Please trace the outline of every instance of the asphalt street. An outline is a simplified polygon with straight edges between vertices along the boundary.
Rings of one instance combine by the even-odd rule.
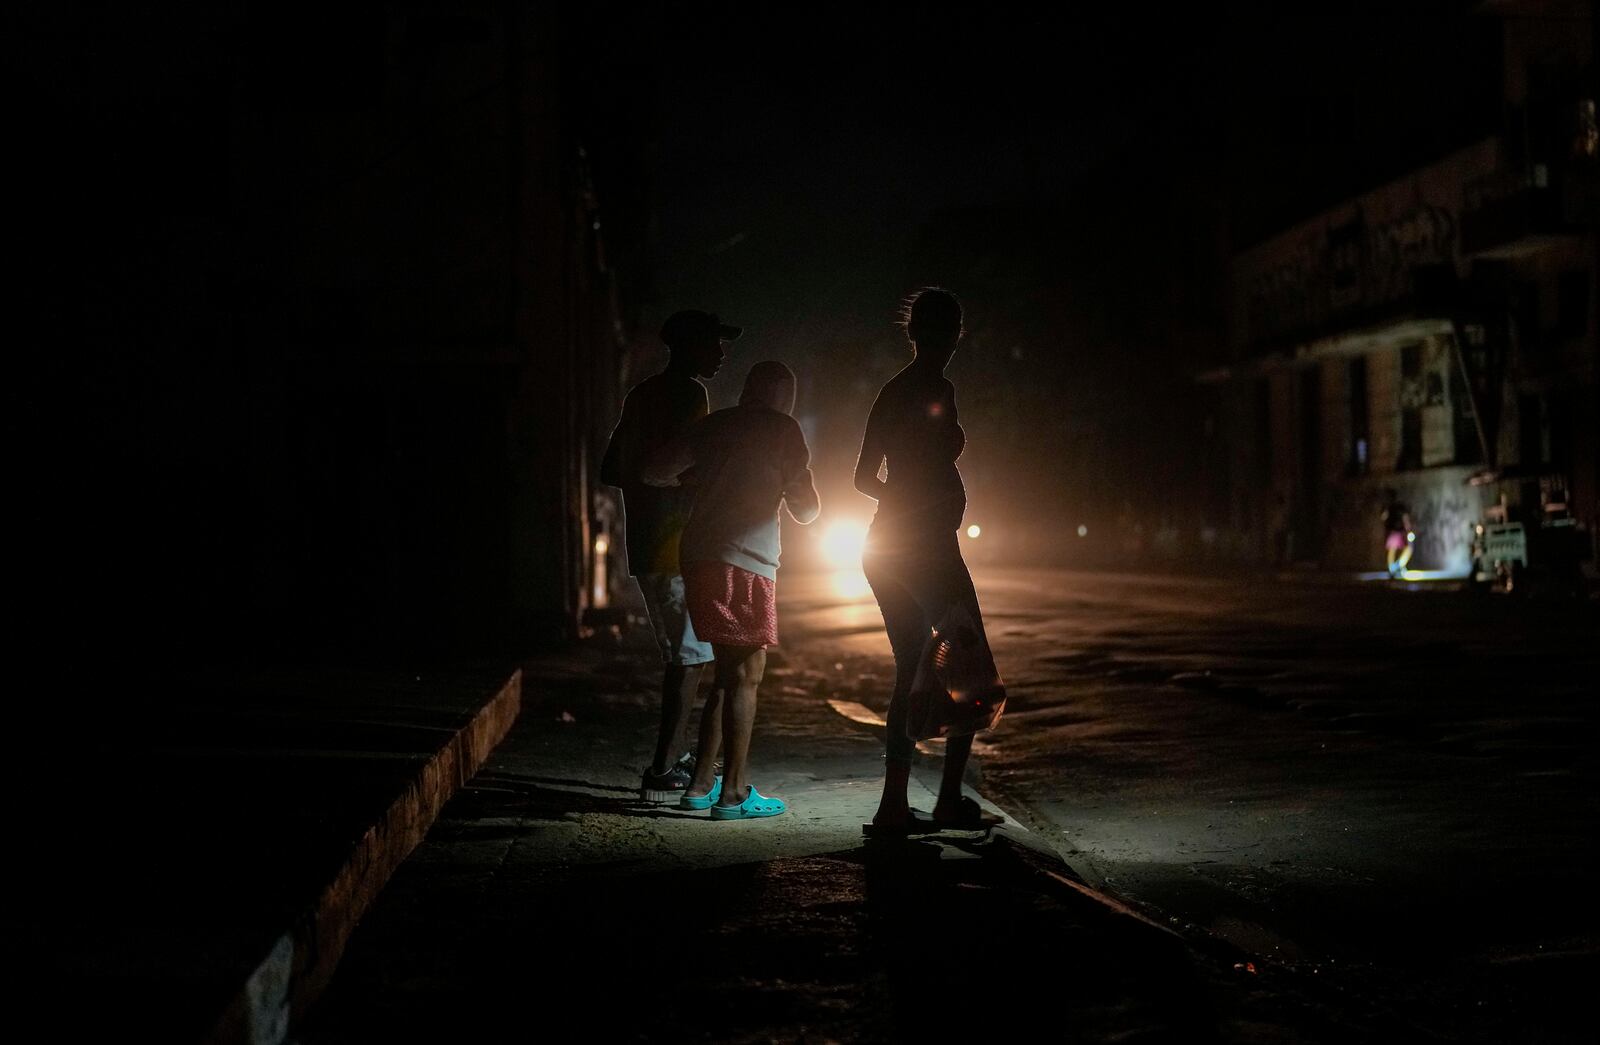
[[[1594,604],[1530,601],[1425,585],[1339,584],[981,569],[974,576],[1011,703],[1001,727],[978,744],[984,791],[1052,841],[1087,879],[1164,921],[1216,935],[1269,961],[1295,966],[1433,1017],[1440,1030],[1538,1011],[1566,1026],[1596,970],[1597,908],[1593,894],[1597,804],[1592,753],[1596,742],[1597,614]],[[842,698],[881,711],[893,673],[880,618],[856,577],[848,573],[785,574],[781,588],[785,648],[795,661],[838,678]]]

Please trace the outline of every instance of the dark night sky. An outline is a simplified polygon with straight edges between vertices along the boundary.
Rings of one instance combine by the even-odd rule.
[[[713,9],[696,23],[668,28],[669,36],[704,48],[706,57],[663,70],[656,157],[654,293],[642,316],[647,330],[660,315],[691,303],[712,308],[749,328],[732,365],[712,390],[714,403],[731,402],[747,363],[768,357],[786,360],[802,375],[799,415],[813,437],[819,480],[833,507],[860,516],[869,507],[847,488],[857,437],[873,392],[908,356],[892,321],[902,295],[923,282],[945,283],[965,298],[973,335],[951,374],[970,385],[1013,339],[991,344],[980,335],[995,317],[983,311],[999,304],[962,280],[965,270],[1041,250],[1030,238],[1034,215],[1059,227],[1082,201],[1079,186],[1107,165],[1157,139],[1197,139],[1193,118],[1173,97],[1215,90],[1215,31],[1195,22],[1160,22],[1153,31],[1133,18],[1050,15],[1019,6],[954,13],[830,10],[797,24],[729,9]],[[942,250],[939,215],[976,212],[980,229],[995,215],[993,239]],[[983,413],[976,385],[963,389],[963,407],[977,452],[964,462],[975,497],[981,487]],[[1062,259],[1052,242],[1053,261],[1029,272],[1053,276]]]
[[[711,18],[678,31],[729,57],[667,70],[661,102],[658,293],[661,308],[701,295],[752,311],[751,321],[783,328],[763,332],[788,348],[804,340],[794,323],[826,323],[860,309],[879,321],[893,311],[909,240],[930,214],[947,207],[1058,207],[1071,201],[1076,180],[1140,138],[1187,121],[1172,103],[1177,84],[1204,90],[1208,42],[1201,26],[1163,23],[1151,34],[1123,18],[1092,22],[1017,8],[943,17],[874,10],[788,26],[744,18]]]
[[[872,391],[907,358],[892,321],[900,296],[923,282],[947,284],[967,302],[970,340],[952,368],[971,441],[963,463],[975,511],[1017,512],[1012,496],[1103,519],[1122,511],[1186,513],[1209,481],[1195,455],[1207,419],[1189,378],[1221,350],[1220,300],[1229,240],[1248,241],[1463,143],[1493,114],[1492,40],[1463,4],[1351,5],[1286,16],[1263,4],[1178,13],[1150,8],[1045,9],[996,3],[938,12],[817,6],[775,12],[708,4],[632,29],[661,63],[654,96],[650,289],[640,308],[642,334],[676,307],[707,307],[750,329],[712,392],[713,405],[731,403],[748,362],[782,358],[802,374],[799,414],[813,437],[820,483],[835,507],[864,514],[846,478]],[[1025,473],[1044,447],[1055,449],[1050,475]]]
[[[432,503],[491,489],[505,433],[481,421],[505,407],[498,342],[524,296],[556,327],[560,278],[512,292],[511,242],[568,276],[548,226],[524,240],[503,214],[567,208],[577,143],[590,155],[620,301],[642,344],[675,308],[708,307],[749,329],[711,396],[730,403],[750,362],[777,357],[795,366],[826,512],[864,517],[871,508],[847,483],[872,394],[909,356],[892,322],[902,295],[925,282],[946,284],[966,302],[969,337],[951,369],[970,442],[961,463],[976,520],[1019,556],[1051,552],[1077,520],[1101,532],[1122,513],[1198,521],[1223,483],[1206,468],[1208,404],[1191,379],[1219,354],[1228,251],[1473,140],[1497,123],[1493,20],[1456,3],[1358,5],[1285,16],[1267,4],[1188,10],[991,3],[946,10],[882,5],[600,4],[579,5],[195,6],[42,5],[8,17],[3,75],[17,100],[19,256],[27,259],[22,393],[12,412],[21,486],[37,488],[32,526],[80,554],[82,577],[134,563],[128,599],[174,572],[216,605],[233,599],[239,570],[261,578],[263,614],[295,597],[305,577],[379,601],[401,576],[421,608],[435,603],[403,568],[412,548],[483,548],[466,522],[436,542]],[[530,31],[524,63],[552,93],[519,98],[532,139],[505,146],[507,26]],[[456,584],[460,557],[441,550],[426,561],[439,585]],[[494,494],[473,500],[489,533],[511,509]],[[106,504],[152,506],[108,532],[100,526]],[[76,614],[70,587],[56,585],[39,555],[40,585],[60,588],[60,613]],[[104,478],[90,485],[60,462],[91,462]],[[366,539],[368,520],[400,536],[381,548]],[[450,375],[454,385],[418,378],[423,363]],[[589,421],[610,425],[609,388]],[[353,582],[323,568],[349,561]],[[474,569],[499,577],[488,552]]]

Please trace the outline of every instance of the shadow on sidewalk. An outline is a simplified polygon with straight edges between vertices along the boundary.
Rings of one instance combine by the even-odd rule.
[[[581,814],[606,814],[647,819],[705,820],[705,814],[678,810],[676,806],[648,803],[641,800],[636,789],[575,779],[532,776],[501,772],[486,771],[477,775],[458,801],[472,804],[472,817],[494,816],[493,805],[502,802],[507,808],[498,811],[499,815],[519,815],[535,819],[558,820]]]
[[[1096,1026],[1119,1039],[1213,1041],[1216,1032],[1188,954],[1176,941],[1129,926],[1104,910],[1045,883],[1034,856],[1002,835],[972,833],[872,842],[838,857],[863,867],[867,937],[885,973],[898,1031],[909,1037],[985,1039],[1012,1033],[1035,1034],[1052,1026],[1072,1040]]]
[[[579,1028],[587,1040],[857,1041],[1053,1039],[1208,1042],[1216,1037],[1191,961],[1176,940],[1135,930],[1068,890],[1051,888],[1011,838],[975,833],[863,843],[836,851],[692,868],[650,866],[629,854],[590,852],[587,859],[500,867],[491,886],[449,864],[425,863],[407,888],[428,904],[391,923],[376,917],[355,942],[340,993],[304,1038],[308,1045],[332,1045],[367,1040],[458,1040],[465,1030],[522,1034],[555,1020]],[[479,777],[469,799],[491,816],[542,818],[634,807],[624,789],[557,778],[492,773]],[[526,837],[542,829],[522,818],[521,827],[480,824],[469,835],[487,827]]]

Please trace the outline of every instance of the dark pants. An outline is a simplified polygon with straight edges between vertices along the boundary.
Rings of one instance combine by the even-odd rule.
[[[909,762],[916,745],[906,732],[909,695],[921,657],[932,630],[953,606],[965,606],[980,635],[984,635],[981,612],[970,574],[960,553],[957,532],[949,532],[888,541],[881,535],[869,535],[862,568],[880,607],[896,664],[896,679],[887,716],[886,755],[892,761]]]

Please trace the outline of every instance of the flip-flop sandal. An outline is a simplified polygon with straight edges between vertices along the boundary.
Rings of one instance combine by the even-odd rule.
[[[732,820],[775,816],[784,813],[788,807],[782,799],[761,795],[754,786],[750,786],[747,798],[740,805],[730,806],[718,804],[711,806],[711,818],[718,820]]]
[[[862,834],[869,838],[886,838],[897,839],[917,835],[937,833],[942,828],[929,815],[919,810],[913,809],[905,822],[896,824],[881,824],[870,822],[862,824]]]
[[[719,799],[722,788],[722,776],[718,775],[714,779],[713,787],[707,794],[699,796],[683,795],[680,801],[680,808],[695,810],[703,810],[711,807]]]
[[[962,796],[958,804],[959,814],[952,818],[940,818],[935,816],[932,822],[938,826],[934,830],[988,830],[1004,822],[1003,818],[984,811],[980,805],[969,796]]]

